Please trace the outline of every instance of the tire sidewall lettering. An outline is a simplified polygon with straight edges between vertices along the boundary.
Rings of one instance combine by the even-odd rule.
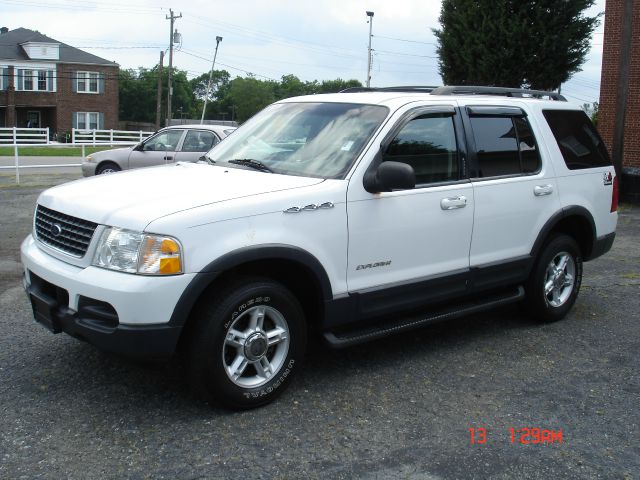
[[[270,304],[272,300],[270,296],[259,296],[249,299],[238,306],[231,315],[229,320],[224,324],[225,331],[229,329],[233,323],[236,318],[246,309],[256,305],[263,304]]]
[[[267,395],[271,394],[276,391],[279,387],[283,385],[285,380],[292,372],[293,368],[295,364],[295,359],[290,359],[287,365],[287,368],[283,370],[278,378],[273,383],[269,383],[258,390],[249,392],[243,392],[243,396],[248,399],[253,398],[258,398]]]

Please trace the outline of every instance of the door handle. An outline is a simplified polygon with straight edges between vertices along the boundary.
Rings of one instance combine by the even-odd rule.
[[[173,156],[165,156],[164,159],[167,160],[172,160],[173,158]]]
[[[541,196],[550,195],[553,191],[553,185],[549,184],[545,185],[539,185],[534,187],[534,195],[537,196]]]
[[[445,198],[441,200],[440,205],[441,205],[441,209],[446,210],[450,210],[462,208],[466,206],[467,202],[467,198],[461,195],[461,196]]]

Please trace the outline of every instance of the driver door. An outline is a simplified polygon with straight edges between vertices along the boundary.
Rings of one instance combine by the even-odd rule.
[[[383,315],[396,310],[398,305],[416,309],[454,292],[463,292],[467,286],[463,276],[468,270],[474,206],[473,188],[465,175],[462,158],[463,139],[458,111],[451,107],[427,108],[411,110],[398,124],[389,143],[382,146],[381,160],[408,163],[416,173],[416,188],[389,192],[371,193],[365,191],[361,181],[350,181],[348,196],[348,214],[349,232],[347,281],[350,294],[360,293],[362,315],[370,317]]]
[[[175,152],[181,144],[182,139],[185,133],[185,129],[168,129],[159,132],[146,140],[132,151],[129,160],[129,169],[160,165],[168,163],[173,163],[175,160]]]

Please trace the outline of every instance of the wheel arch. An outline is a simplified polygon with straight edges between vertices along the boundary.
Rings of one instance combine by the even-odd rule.
[[[108,164],[114,165],[117,168],[121,171],[123,168],[119,163],[114,160],[107,158],[108,159],[101,160],[97,163],[95,171],[97,172],[103,165]]]
[[[578,244],[585,261],[589,260],[593,252],[594,245],[596,241],[596,227],[594,218],[586,208],[574,205],[566,207],[554,214],[545,224],[538,235],[531,251],[531,256],[536,258],[544,245],[552,234],[557,233],[562,233],[571,236]]]
[[[228,253],[210,263],[198,273],[182,294],[172,314],[169,324],[186,327],[182,330],[188,330],[191,314],[204,295],[215,294],[215,287],[246,275],[260,276],[277,281],[289,289],[298,298],[306,316],[309,327],[319,325],[324,315],[324,306],[327,300],[332,299],[332,289],[328,275],[317,258],[307,251],[294,246],[272,244],[259,246],[244,247]]]

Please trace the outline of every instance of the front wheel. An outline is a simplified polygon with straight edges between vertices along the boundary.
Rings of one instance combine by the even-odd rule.
[[[582,259],[579,246],[572,237],[565,235],[558,235],[551,238],[543,248],[525,287],[527,297],[525,302],[530,314],[537,320],[548,322],[560,320],[568,313],[577,299],[582,279]]]
[[[116,164],[112,162],[104,162],[97,167],[96,171],[96,175],[107,174],[115,173],[121,170],[121,168]]]
[[[302,309],[293,294],[281,284],[270,280],[254,278],[241,281],[219,291],[211,290],[212,298],[206,300],[198,307],[196,329],[192,338],[190,357],[190,377],[192,386],[206,398],[236,409],[246,409],[263,405],[273,400],[286,388],[294,374],[300,367],[306,347],[306,323]]]

